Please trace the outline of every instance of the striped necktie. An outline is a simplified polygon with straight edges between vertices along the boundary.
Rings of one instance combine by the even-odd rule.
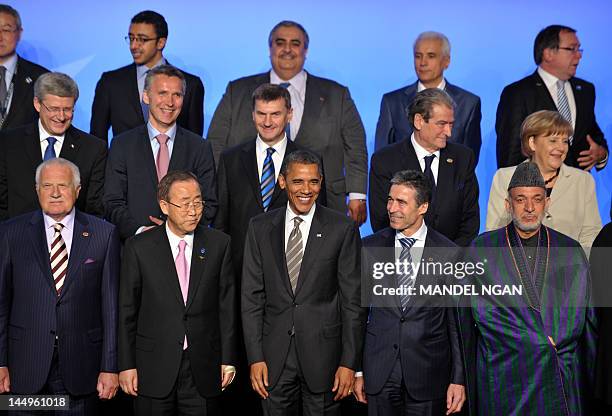
[[[267,211],[271,202],[272,197],[275,185],[275,171],[274,164],[272,159],[272,155],[275,151],[275,149],[271,147],[266,148],[267,153],[263,165],[262,174],[260,184],[260,188],[261,192],[264,211]]]
[[[402,288],[406,289],[414,286],[416,280],[412,278],[413,273],[412,260],[410,252],[410,249],[417,240],[413,238],[400,238],[399,241],[402,246],[402,249],[399,257],[399,261],[402,266],[402,271],[405,271],[405,273],[398,275],[398,288]],[[400,302],[403,311],[405,309],[410,297],[409,293],[405,293],[400,296]]]
[[[61,233],[64,225],[60,223],[55,223],[53,227],[55,231],[53,237],[50,254],[50,258],[51,268],[57,294],[59,296],[63,287],[67,271],[68,259],[68,253],[66,245]]]
[[[568,99],[565,90],[565,85],[566,81],[558,80],[556,84],[557,86],[557,103],[558,111],[565,120],[572,124],[572,117]],[[573,137],[570,137],[570,145],[571,145]]]
[[[286,256],[287,268],[293,293],[295,294],[303,256],[303,250],[302,235],[299,226],[304,220],[298,216],[293,218],[294,226],[290,234],[286,250]]]

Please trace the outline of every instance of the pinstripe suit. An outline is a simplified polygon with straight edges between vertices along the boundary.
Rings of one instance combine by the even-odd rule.
[[[76,211],[73,236],[65,282],[60,297],[56,292],[51,271],[42,210],[16,217],[0,225],[0,366],[8,366],[12,392],[23,394],[34,394],[40,391],[47,381],[54,353],[54,343],[57,335],[57,355],[59,359],[59,370],[66,389],[71,395],[85,395],[96,392],[97,379],[100,372],[117,372],[117,346],[116,334],[119,255],[119,238],[114,226],[95,217]]]

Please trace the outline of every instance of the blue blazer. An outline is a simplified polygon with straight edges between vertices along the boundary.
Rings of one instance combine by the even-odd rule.
[[[12,392],[22,394],[34,394],[40,391],[47,379],[51,364],[55,340],[57,335],[60,372],[66,388],[71,395],[83,395],[95,392],[99,372],[117,372],[117,312],[119,257],[119,238],[115,227],[109,223],[76,210],[73,237],[64,287],[58,298],[52,275],[42,214],[41,210],[16,217],[0,225],[0,366],[8,366]]]
[[[385,94],[382,99],[380,113],[376,128],[375,151],[389,144],[395,143],[405,139],[409,139],[413,130],[408,119],[408,111],[417,91],[418,81],[413,84]],[[452,130],[451,141],[462,144],[472,149],[475,155],[477,164],[481,145],[481,103],[479,97],[459,87],[452,85],[447,80],[445,90],[453,99],[456,105],[454,111],[455,122]]]

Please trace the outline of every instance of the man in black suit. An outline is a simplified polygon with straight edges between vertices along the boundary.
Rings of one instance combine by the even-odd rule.
[[[40,164],[36,170],[36,190],[41,208],[5,222],[0,226],[0,393],[25,394],[70,395],[70,409],[61,414],[89,416],[97,414],[97,397],[110,400],[118,389],[117,362],[117,300],[119,281],[119,239],[114,225],[81,212],[74,205],[80,190],[80,174],[77,166],[63,158],[54,158]]]
[[[408,109],[413,100],[416,93],[428,88],[439,88],[447,92],[456,103],[455,112],[455,122],[452,129],[451,141],[462,144],[473,150],[477,163],[481,145],[481,103],[479,97],[457,86],[450,84],[444,77],[444,72],[448,67],[451,61],[449,40],[444,34],[437,32],[422,32],[415,41],[413,48],[414,66],[417,77],[417,82],[384,95],[381,102],[381,108],[376,130],[375,150],[379,150],[384,146],[404,140],[409,140],[413,130],[407,118]]]
[[[37,114],[32,104],[34,96],[33,89],[34,83],[40,75],[49,72],[46,68],[24,59],[16,54],[16,48],[23,30],[19,13],[11,6],[4,4],[0,4],[0,30],[2,37],[0,44],[0,129],[4,130],[30,123],[36,120]]]
[[[378,231],[389,226],[389,220],[386,208],[386,203],[390,186],[390,180],[396,172],[409,169],[423,171],[432,183],[432,200],[425,216],[426,224],[460,246],[467,246],[478,233],[479,228],[478,185],[475,173],[475,158],[473,152],[465,146],[447,141],[450,137],[454,118],[454,102],[447,93],[436,88],[430,88],[417,93],[410,107],[408,117],[414,131],[410,139],[383,148],[372,155],[370,175],[369,200],[372,230]]]
[[[373,416],[410,415],[440,415],[459,412],[466,398],[463,362],[456,320],[456,309],[442,298],[419,296],[417,291],[412,295],[386,296],[378,289],[369,294],[371,300],[376,294],[383,298],[371,303],[364,348],[363,373],[358,374],[355,385],[355,394],[359,401],[368,403],[368,413]],[[457,253],[451,253],[454,243],[424,224],[424,216],[428,209],[431,196],[431,185],[425,175],[420,171],[408,170],[398,172],[392,177],[387,203],[390,226],[364,239],[363,246],[372,248],[373,261],[390,260],[393,265],[398,261],[405,261],[412,264],[444,264],[455,259]],[[435,276],[423,267],[412,268],[388,275],[376,281],[391,288],[416,287],[439,284],[441,288],[448,280],[443,276]],[[378,251],[384,247],[396,252],[388,257]]]
[[[159,184],[158,193],[159,204],[167,219],[164,225],[130,239],[125,245],[121,274],[119,321],[119,380],[123,391],[136,397],[135,408],[137,415],[179,414],[184,415],[220,415],[218,398],[222,391],[233,379],[236,370],[231,364],[236,362],[236,334],[237,306],[229,237],[219,231],[198,225],[204,205],[197,178],[191,172],[175,171],[165,176]]]
[[[78,85],[68,76],[61,73],[46,73],[39,77],[34,86],[34,107],[39,114],[38,122],[5,131],[0,134],[0,220],[5,219],[38,209],[38,199],[35,191],[34,176],[36,168],[42,161],[58,156],[73,162],[80,169],[81,187],[76,207],[86,213],[99,216],[103,215],[102,198],[107,150],[107,146],[103,141],[72,126],[75,105],[79,95]]]
[[[596,121],[594,110],[595,100],[595,85],[574,76],[582,55],[582,49],[575,30],[567,26],[551,25],[539,32],[534,43],[534,59],[538,68],[534,73],[504,88],[498,105],[495,130],[497,134],[497,168],[514,166],[525,160],[526,156],[521,153],[520,127],[525,118],[534,112],[541,110],[559,111],[574,127],[574,134],[570,141],[570,147],[565,163],[570,166],[590,170],[594,165],[598,169],[605,167],[608,159],[607,143],[601,130]]]
[[[287,194],[288,205],[252,218],[247,234],[242,277],[242,315],[244,336],[253,388],[262,398],[263,411],[265,415],[298,414],[299,402],[305,415],[338,415],[339,401],[350,393],[354,379],[354,371],[360,364],[362,338],[364,333],[365,311],[360,305],[360,248],[359,232],[355,223],[345,216],[315,203],[321,187],[321,165],[318,157],[309,151],[298,150],[285,157],[278,181]]]
[[[163,224],[162,213],[156,199],[157,184],[167,172],[174,170],[185,170],[193,172],[197,177],[201,187],[205,203],[204,213],[201,217],[204,224],[211,223],[217,209],[215,170],[210,144],[201,137],[177,125],[177,119],[182,108],[186,85],[186,81],[181,71],[171,66],[164,65],[152,69],[147,74],[145,82],[144,102],[149,106],[149,118],[147,124],[121,134],[112,140],[107,167],[107,176],[103,197],[106,217],[119,227],[120,237],[124,240],[153,226]]]
[[[230,82],[214,114],[208,133],[216,161],[224,149],[251,140],[257,133],[252,121],[252,93],[260,84],[269,83],[285,86],[290,92],[293,112],[288,135],[296,144],[319,155],[325,167],[327,206],[346,214],[348,197],[348,214],[360,225],[366,221],[367,153],[364,128],[354,103],[347,88],[333,81],[317,77],[303,70],[309,44],[308,34],[300,24],[292,21],[281,21],[271,31],[268,39],[272,71],[243,78]]]
[[[168,26],[163,16],[153,11],[142,11],[132,18],[128,34],[125,38],[129,45],[134,63],[121,68],[103,73],[96,87],[91,116],[90,133],[106,141],[108,140],[108,130],[111,126],[113,137],[145,123],[148,118],[148,106],[144,100],[144,82],[148,71],[159,65],[169,65],[162,53],[168,39]],[[182,70],[186,80],[183,108],[176,121],[180,126],[200,136],[203,134],[203,112],[204,88],[201,79]]]

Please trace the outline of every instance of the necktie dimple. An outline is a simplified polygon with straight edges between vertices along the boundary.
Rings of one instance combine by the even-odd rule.
[[[54,137],[49,137],[45,140],[47,140],[48,144],[45,150],[43,158],[43,162],[53,158],[56,158],[56,154],[55,152],[54,145],[57,141],[58,140]]]
[[[434,160],[436,156],[433,154],[428,156],[424,157],[425,166],[424,173],[431,183],[432,197],[431,199],[433,203],[434,198],[435,200],[436,188],[436,182],[431,168],[433,161]]]
[[[3,118],[6,114],[6,101],[8,93],[6,82],[6,67],[0,65],[0,114]]]
[[[557,86],[557,104],[558,110],[562,117],[566,120],[572,125],[572,117],[568,99],[565,90],[565,85],[566,81],[558,80],[556,84]],[[574,137],[569,137],[570,146]]]
[[[409,287],[413,287],[415,283],[415,279],[412,278],[413,273],[412,260],[410,252],[410,249],[417,240],[413,238],[400,238],[399,241],[402,245],[402,249],[399,258],[400,263],[404,269],[405,273],[398,275],[398,288],[405,287],[406,291]],[[400,297],[400,301],[402,309],[405,309],[410,297],[409,293],[403,293]]]
[[[54,281],[57,294],[59,296],[63,287],[67,271],[68,259],[68,254],[66,245],[61,233],[64,225],[60,223],[53,224],[54,232],[50,254],[50,261],[52,274]]]
[[[185,240],[180,240],[178,245],[179,251],[175,260],[175,265],[178,277],[182,295],[185,306],[187,301],[189,282],[189,275],[187,267],[187,262],[185,254],[186,242]],[[187,339],[185,334],[183,345],[184,351],[187,347]]]
[[[288,140],[291,140],[291,130],[290,123],[287,123],[286,127],[285,128],[286,135]],[[280,86],[288,90],[288,89],[291,84],[288,82],[284,82],[279,84],[279,86]]]
[[[297,216],[293,218],[294,226],[290,234],[286,250],[286,256],[287,268],[290,280],[291,287],[294,294],[296,289],[303,255],[302,235],[299,227],[303,219]]]
[[[156,136],[156,140],[157,140],[160,146],[158,150],[156,165],[158,180],[159,182],[167,174],[169,165],[169,150],[167,144],[169,137],[163,133]]]
[[[275,171],[274,164],[272,159],[272,155],[276,150],[270,146],[267,150],[266,148],[267,153],[264,161],[260,183],[260,188],[264,210],[267,211],[269,207],[274,189],[275,185]]]

